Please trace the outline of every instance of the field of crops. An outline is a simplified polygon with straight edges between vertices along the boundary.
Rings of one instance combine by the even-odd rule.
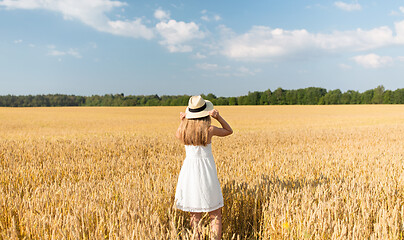
[[[223,239],[404,239],[404,105],[350,105],[346,106],[252,106],[216,107],[233,128],[234,134],[225,138],[213,138],[212,147],[225,202],[223,210]],[[174,135],[179,123],[178,113],[186,107],[78,108],[0,108],[0,239],[20,238],[33,239],[191,239],[188,214],[174,209],[173,204],[177,179],[185,154],[184,147],[176,140]],[[208,219],[204,217],[204,234],[209,235]]]

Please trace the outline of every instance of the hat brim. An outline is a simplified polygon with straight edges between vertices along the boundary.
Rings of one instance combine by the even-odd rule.
[[[203,110],[199,112],[191,112],[189,111],[189,107],[187,107],[185,112],[186,114],[186,118],[189,119],[193,119],[200,118],[208,116],[210,111],[214,109],[214,107],[212,103],[208,100],[204,100],[206,104],[206,108]]]

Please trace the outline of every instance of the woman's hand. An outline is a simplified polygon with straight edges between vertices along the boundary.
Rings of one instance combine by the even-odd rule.
[[[209,114],[209,115],[215,119],[218,119],[220,117],[219,112],[218,110],[214,109],[210,111]]]
[[[180,112],[180,120],[182,121],[186,116],[187,115],[183,112]]]

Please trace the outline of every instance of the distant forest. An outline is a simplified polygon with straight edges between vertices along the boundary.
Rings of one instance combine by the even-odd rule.
[[[287,90],[280,88],[273,91],[269,89],[262,92],[258,91],[250,92],[247,95],[235,97],[218,97],[211,93],[206,95],[200,95],[205,99],[209,100],[215,105],[321,105],[344,104],[404,104],[404,88],[398,89],[394,91],[385,89],[382,85],[362,93],[352,90],[342,92],[338,89],[328,91],[324,88],[312,87],[294,90]],[[81,96],[58,94],[49,94],[45,95],[10,95],[0,96],[0,107],[40,107],[63,106],[187,106],[190,95],[178,95],[174,96],[164,95],[160,96],[156,95],[139,95],[109,94],[103,95]]]

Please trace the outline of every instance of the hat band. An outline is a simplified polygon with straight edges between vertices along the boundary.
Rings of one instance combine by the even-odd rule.
[[[206,101],[205,103],[202,107],[194,109],[189,108],[189,112],[191,112],[196,113],[194,112],[199,112],[203,111],[206,107]]]

